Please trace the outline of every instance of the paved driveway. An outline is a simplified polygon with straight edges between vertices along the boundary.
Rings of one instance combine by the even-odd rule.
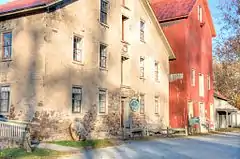
[[[73,156],[68,159],[240,159],[240,134],[231,133],[227,135],[218,135],[201,137],[181,138],[183,139],[178,138],[174,139],[161,139],[150,141],[136,141],[123,145],[116,147],[106,148],[94,150],[84,151],[80,154]]]

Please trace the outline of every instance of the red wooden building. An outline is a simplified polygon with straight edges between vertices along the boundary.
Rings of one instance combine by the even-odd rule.
[[[213,82],[212,59],[212,38],[216,36],[216,34],[210,11],[208,4],[208,0],[151,0],[151,4],[153,9],[174,52],[176,56],[176,60],[170,62],[170,116],[170,126],[173,128],[182,128],[187,126],[189,116],[200,117],[201,123],[204,124],[207,119],[213,119],[213,98]],[[201,131],[205,131],[204,127],[201,127]]]

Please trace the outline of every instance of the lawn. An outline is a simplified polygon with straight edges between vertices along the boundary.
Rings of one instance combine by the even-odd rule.
[[[79,148],[99,148],[112,146],[116,145],[116,142],[112,140],[104,139],[100,139],[98,140],[94,140],[78,141],[54,141],[50,143],[61,145],[64,146],[67,146]]]
[[[55,151],[44,149],[37,149],[31,153],[28,153],[23,150],[23,149],[16,148],[14,149],[5,149],[0,151],[0,159],[57,159],[59,156],[66,155],[68,154],[66,153]]]

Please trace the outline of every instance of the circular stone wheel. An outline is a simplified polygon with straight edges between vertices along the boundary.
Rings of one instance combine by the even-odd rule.
[[[71,138],[75,141],[79,141],[80,139],[80,135],[77,133],[76,128],[74,123],[71,123],[69,127],[69,130]]]

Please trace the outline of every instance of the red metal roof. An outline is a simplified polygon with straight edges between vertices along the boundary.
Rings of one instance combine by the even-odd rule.
[[[191,11],[193,7],[196,2],[196,0],[152,0],[151,3],[151,5],[153,9],[158,20],[161,21],[169,20],[174,19],[185,16],[188,16]]]
[[[55,0],[16,0],[9,2],[2,5],[0,5],[0,14],[2,14],[8,12],[13,12],[19,10],[25,9],[27,8],[31,8],[44,5],[48,4],[54,1]]]

